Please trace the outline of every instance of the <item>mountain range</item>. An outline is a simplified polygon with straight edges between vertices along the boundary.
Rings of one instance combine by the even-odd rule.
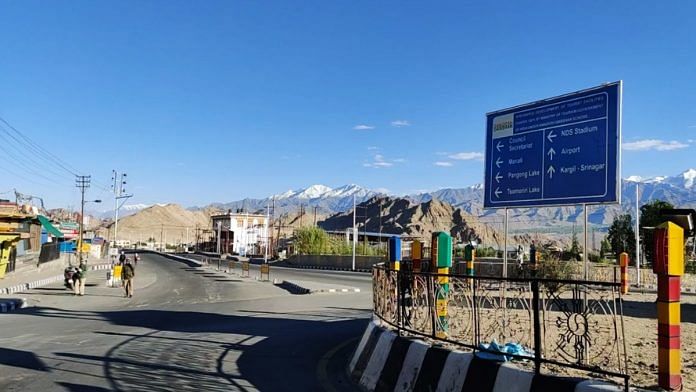
[[[353,184],[346,185],[335,188],[317,184],[301,189],[291,190],[265,198],[250,198],[229,202],[212,203],[206,206],[188,208],[192,211],[212,211],[243,210],[251,212],[265,212],[267,207],[273,207],[276,216],[292,213],[297,214],[301,209],[306,214],[313,213],[315,207],[318,215],[329,215],[352,210],[354,199],[359,204],[375,196],[386,196],[382,193]],[[592,224],[602,226],[610,224],[614,216],[622,212],[633,212],[635,208],[637,186],[640,205],[655,199],[664,200],[683,208],[696,208],[696,169],[689,169],[677,175],[646,178],[631,176],[621,181],[621,205],[600,205],[588,207],[588,218]],[[401,196],[416,205],[435,199],[448,203],[470,215],[477,216],[484,222],[500,223],[504,213],[500,210],[483,209],[484,188],[481,183],[466,188],[446,188],[435,191]],[[583,211],[581,206],[554,207],[514,209],[508,210],[514,226],[509,229],[535,227],[570,226],[582,222]],[[146,205],[125,205],[120,211],[121,216],[127,216],[150,206]],[[107,211],[100,215],[104,218],[113,218],[113,211]]]

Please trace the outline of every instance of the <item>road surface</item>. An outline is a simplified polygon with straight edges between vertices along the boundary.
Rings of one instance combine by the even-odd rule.
[[[275,391],[354,390],[345,374],[345,366],[371,314],[370,275],[341,272],[294,270],[284,272],[286,276],[330,284],[334,283],[361,288],[359,293],[328,293],[294,295],[269,283],[256,281],[254,269],[248,278],[197,268],[153,254],[143,254],[136,270],[136,289],[134,298],[124,298],[122,288],[106,288],[104,272],[92,272],[88,277],[87,296],[75,297],[67,290],[58,285],[41,288],[22,294],[32,306],[14,313],[0,314],[0,391],[213,391],[248,390]],[[272,277],[281,271],[272,270]]]

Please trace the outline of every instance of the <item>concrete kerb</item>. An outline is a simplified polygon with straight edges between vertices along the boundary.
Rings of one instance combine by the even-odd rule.
[[[64,275],[60,274],[49,277],[20,284],[5,288],[0,289],[0,294],[12,294],[26,291],[32,289],[45,286],[56,282],[64,280]],[[90,271],[107,270],[111,268],[111,264],[100,264],[96,265],[90,265]]]
[[[511,363],[496,362],[482,359],[469,352],[450,350],[416,339],[400,336],[373,320],[368,324],[347,368],[349,375],[363,390],[416,391],[424,390],[443,391],[459,391],[463,390],[501,392],[535,392],[545,390],[571,390],[577,392],[623,392],[623,387],[603,381],[547,375],[538,375],[518,367]]]

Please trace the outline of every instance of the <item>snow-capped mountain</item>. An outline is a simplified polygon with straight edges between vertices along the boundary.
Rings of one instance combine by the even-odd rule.
[[[333,188],[323,185],[313,185],[305,189],[292,190],[263,199],[247,199],[226,203],[215,203],[210,206],[220,209],[243,209],[247,211],[265,211],[267,206],[275,205],[276,213],[296,212],[302,207],[306,210],[316,207],[321,214],[330,214],[351,210],[353,206],[353,196],[360,203],[381,193],[353,184]],[[696,207],[696,169],[689,169],[676,176],[661,176],[649,178],[643,178],[639,176],[630,176],[623,180],[621,188],[622,198],[621,205],[610,205],[592,206],[589,215],[590,223],[604,225],[611,223],[615,215],[622,212],[631,212],[635,207],[636,186],[638,186],[640,205],[655,199],[668,201],[676,206],[692,208]],[[423,203],[435,198],[453,205],[471,214],[493,221],[500,221],[501,210],[483,210],[484,185],[479,183],[465,188],[446,188],[435,191],[403,196],[413,203]],[[582,207],[547,207],[540,208],[512,209],[510,215],[518,224],[540,226],[550,226],[582,221]]]
[[[352,208],[354,195],[358,204],[379,193],[353,184],[346,185],[334,188],[319,184],[315,184],[303,189],[291,190],[262,199],[247,199],[226,203],[214,203],[209,206],[225,210],[229,209],[233,210],[242,209],[246,211],[260,211],[265,209],[269,206],[274,206],[277,214],[298,210],[302,206],[306,208],[317,208],[320,213],[327,214],[348,210]]]

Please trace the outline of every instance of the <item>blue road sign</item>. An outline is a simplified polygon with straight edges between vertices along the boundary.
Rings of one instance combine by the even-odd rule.
[[[620,186],[619,160],[621,124],[621,81],[574,93],[487,114],[484,208],[491,208],[583,204],[614,203],[620,200]]]

